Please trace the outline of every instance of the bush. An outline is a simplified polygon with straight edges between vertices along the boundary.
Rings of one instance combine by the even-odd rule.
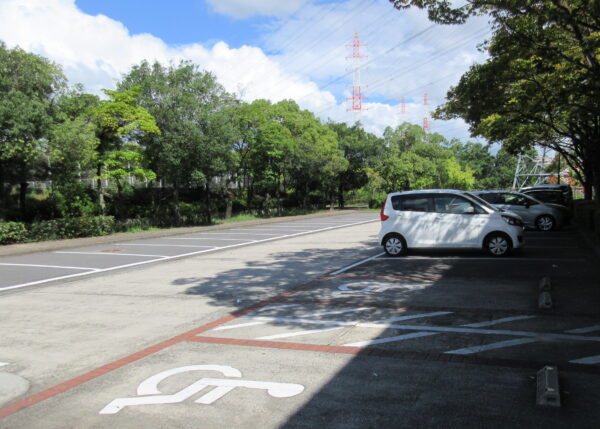
[[[115,221],[113,216],[95,216],[93,217],[63,218],[33,223],[29,227],[28,237],[30,241],[39,241],[61,239],[72,238],[107,235],[115,231]]]
[[[18,243],[25,241],[27,237],[27,231],[24,223],[18,222],[0,222],[0,245]]]

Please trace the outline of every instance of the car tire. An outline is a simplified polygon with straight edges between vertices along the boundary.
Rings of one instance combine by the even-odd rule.
[[[555,228],[556,223],[553,217],[549,215],[541,215],[536,219],[535,224],[537,230],[542,231],[550,231]]]
[[[383,242],[383,246],[385,253],[389,256],[393,257],[397,257],[405,255],[407,251],[407,247],[405,239],[401,235],[397,234],[390,234],[384,238]]]
[[[491,255],[496,257],[500,257],[508,255],[512,249],[512,243],[510,238],[506,234],[502,233],[490,233],[486,238],[484,244],[484,249]]]

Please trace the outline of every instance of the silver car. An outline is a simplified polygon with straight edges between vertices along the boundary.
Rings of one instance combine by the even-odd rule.
[[[568,209],[558,204],[544,203],[528,195],[522,193],[510,191],[478,191],[472,193],[477,195],[500,210],[513,212],[521,217],[526,227],[543,231],[547,231],[564,226],[569,216]]]

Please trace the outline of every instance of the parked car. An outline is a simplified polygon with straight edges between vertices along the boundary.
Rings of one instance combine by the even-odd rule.
[[[561,205],[549,203],[544,203],[528,195],[522,193],[511,191],[478,191],[473,193],[477,195],[500,210],[507,210],[520,216],[526,227],[543,231],[549,231],[564,226],[568,220],[569,216],[569,210],[565,207]]]
[[[519,191],[528,194],[544,202],[550,202],[570,207],[573,199],[573,192],[571,186],[568,184],[542,184],[523,188]],[[561,201],[547,201],[540,197],[544,196],[543,191],[559,191],[562,196]],[[549,197],[552,194],[548,194]],[[533,193],[536,192],[537,194]]]
[[[530,196],[542,202],[547,203],[558,204],[567,207],[569,206],[569,203],[562,191],[555,189],[526,189],[521,191],[522,193]]]
[[[493,256],[502,256],[523,245],[523,222],[517,215],[502,212],[470,193],[454,190],[423,190],[391,193],[387,196],[380,213],[381,225],[379,240],[388,256],[402,256],[411,248],[483,248]]]

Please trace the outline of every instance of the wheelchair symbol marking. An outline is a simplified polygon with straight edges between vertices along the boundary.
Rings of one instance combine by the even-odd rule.
[[[115,414],[127,406],[159,404],[172,404],[182,402],[208,387],[214,387],[214,389],[206,393],[193,402],[206,405],[211,404],[238,387],[266,390],[271,397],[284,398],[295,396],[303,392],[304,386],[299,384],[266,382],[259,381],[241,380],[242,375],[240,371],[229,366],[217,365],[192,365],[164,371],[145,380],[138,386],[137,392],[139,396],[135,397],[117,398],[104,407],[99,414]],[[162,394],[158,388],[158,384],[170,376],[190,371],[216,371],[229,378],[202,378],[176,393],[171,395]]]

